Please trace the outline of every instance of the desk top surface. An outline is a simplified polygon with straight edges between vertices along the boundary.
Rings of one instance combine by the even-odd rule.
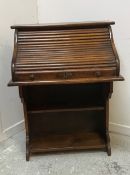
[[[57,27],[57,28],[60,27],[58,28],[63,27],[75,27],[73,28],[77,27],[81,27],[85,26],[83,27],[92,26],[104,26],[102,25],[106,26],[115,24],[115,22],[113,21],[85,21],[81,22],[72,22],[56,23],[45,23],[41,24],[43,23],[29,24],[20,24],[11,26],[12,29],[28,28],[41,28],[52,27],[50,28]]]

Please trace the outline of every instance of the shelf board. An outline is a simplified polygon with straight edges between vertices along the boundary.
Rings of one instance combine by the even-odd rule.
[[[33,138],[30,143],[30,148],[32,153],[35,152],[42,152],[59,151],[71,150],[75,150],[96,149],[102,149],[106,147],[106,144],[104,139],[100,133],[96,132],[89,132],[91,133],[83,132],[85,133],[80,132],[79,133],[69,134],[59,134],[47,135],[39,137]]]
[[[89,111],[93,110],[97,111],[104,110],[104,107],[102,106],[93,106],[91,107],[84,106],[80,107],[65,107],[67,108],[63,107],[54,107],[56,108],[52,107],[50,107],[44,108],[46,107],[40,108],[34,108],[30,110],[29,108],[28,113],[32,114],[33,113],[37,113],[52,112],[57,112],[72,111]]]

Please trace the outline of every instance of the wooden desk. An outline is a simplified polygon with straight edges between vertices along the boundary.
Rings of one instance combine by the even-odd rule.
[[[109,131],[109,99],[111,96],[113,89],[113,81],[120,81],[124,79],[119,73],[120,68],[119,59],[113,40],[111,26],[114,22],[87,22],[85,23],[51,24],[43,25],[23,25],[13,26],[10,28],[15,29],[14,53],[12,61],[12,79],[9,84],[9,86],[18,86],[20,97],[23,103],[26,129],[26,160],[29,160],[30,153],[75,150],[98,149],[106,150],[109,156],[111,153]]]

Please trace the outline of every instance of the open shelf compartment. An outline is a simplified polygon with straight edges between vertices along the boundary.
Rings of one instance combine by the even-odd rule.
[[[67,111],[63,112],[47,113],[49,112],[41,113],[31,113],[29,114],[30,132],[30,146],[31,152],[44,152],[55,151],[85,149],[105,148],[106,146],[106,138],[104,134],[103,134],[105,130],[105,122],[104,111],[93,111],[89,110],[91,111]]]
[[[26,98],[27,104],[27,110],[29,113],[42,112],[55,112],[60,111],[87,110],[104,110],[104,99],[105,99],[103,91],[104,87],[104,84],[100,83],[102,84],[93,84],[67,85],[41,86],[27,86],[25,89]]]

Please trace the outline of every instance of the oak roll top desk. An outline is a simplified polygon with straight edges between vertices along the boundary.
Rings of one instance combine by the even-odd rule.
[[[124,79],[120,74],[120,67],[119,58],[114,44],[111,26],[115,22],[86,22],[84,23],[69,23],[37,25],[21,25],[11,26],[12,29],[15,29],[14,44],[14,49],[11,67],[12,71],[12,79],[9,83],[9,86],[19,86],[19,93],[23,104],[26,130],[26,160],[29,160],[30,153],[74,150],[99,149],[106,150],[109,156],[111,153],[109,131],[109,99],[111,96],[113,88],[113,81],[120,81]]]

